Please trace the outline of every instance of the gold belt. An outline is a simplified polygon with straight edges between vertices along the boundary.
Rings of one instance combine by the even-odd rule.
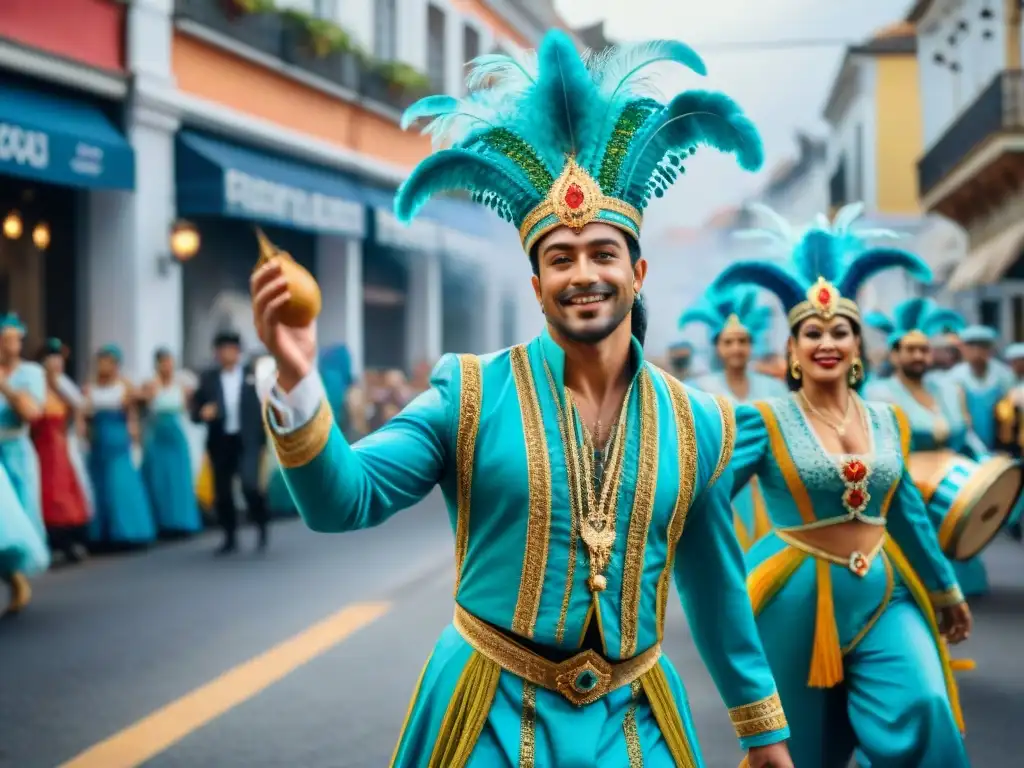
[[[629,685],[654,667],[661,657],[660,642],[635,657],[616,663],[611,663],[592,650],[587,650],[561,662],[553,662],[529,650],[456,604],[453,625],[474,650],[517,677],[544,689],[558,693],[575,706],[581,707],[596,701],[611,691]]]
[[[847,557],[839,556],[804,542],[783,530],[776,529],[775,533],[783,542],[816,558],[844,566],[860,578],[867,574],[874,559],[883,548],[886,537],[882,536],[877,544],[866,554],[855,550]]]

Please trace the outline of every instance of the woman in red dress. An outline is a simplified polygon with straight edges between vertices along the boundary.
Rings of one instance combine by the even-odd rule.
[[[31,425],[31,436],[39,458],[42,490],[42,512],[52,550],[63,552],[68,561],[75,562],[81,559],[86,525],[90,518],[90,509],[69,453],[68,431],[74,421],[80,398],[75,388],[63,374],[67,350],[58,339],[48,339],[39,357],[47,373],[47,391],[42,415]]]

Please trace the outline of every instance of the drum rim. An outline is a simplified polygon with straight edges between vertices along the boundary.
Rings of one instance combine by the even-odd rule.
[[[966,483],[961,491],[962,498],[957,498],[950,507],[949,511],[938,532],[941,546],[946,556],[956,560],[957,547],[968,519],[968,515],[979,502],[982,495],[999,474],[1015,467],[1022,472],[1017,491],[1009,505],[1011,512],[1024,490],[1024,466],[1018,461],[1005,456],[993,456],[980,465],[982,469]],[[969,560],[977,556],[987,543],[978,551],[978,553],[962,560]]]

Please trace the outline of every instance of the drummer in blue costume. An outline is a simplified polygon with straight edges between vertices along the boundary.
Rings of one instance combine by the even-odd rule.
[[[752,288],[738,288],[731,291],[717,292],[709,289],[698,304],[684,312],[680,319],[680,327],[697,322],[708,325],[711,345],[715,348],[720,369],[695,379],[693,385],[713,394],[728,397],[734,404],[786,395],[785,385],[775,378],[749,370],[750,354],[771,322],[771,308],[757,305],[757,290]],[[734,521],[737,537],[744,551],[771,529],[764,499],[755,477],[750,482],[733,500]]]
[[[966,323],[958,313],[938,306],[932,299],[912,298],[896,306],[891,320],[878,312],[867,315],[865,322],[886,334],[896,369],[896,375],[874,383],[865,390],[868,399],[892,403],[899,406],[907,416],[911,429],[911,452],[924,473],[918,473],[919,488],[929,501],[929,509],[943,549],[953,560],[954,571],[965,596],[984,595],[989,590],[985,566],[978,555],[963,560],[962,548],[980,549],[990,541],[1007,515],[1019,489],[1019,471],[1009,459],[993,456],[971,429],[962,391],[945,377],[927,374],[930,354],[930,336],[943,329],[963,327]],[[971,493],[970,485],[978,492],[983,480],[993,492],[1005,486],[1005,513],[987,523],[978,518],[979,527],[989,529],[983,539],[959,541],[966,528],[959,523],[968,514],[990,505],[977,504],[969,511],[964,502]],[[963,463],[965,486],[950,484],[947,489],[938,483],[940,473],[933,470],[952,464],[947,454],[939,451],[951,451],[983,464]],[[979,535],[978,530],[965,531],[973,539]]]
[[[535,56],[488,55],[476,61],[467,98],[431,97],[413,106],[404,119],[430,118],[428,130],[451,146],[421,162],[397,193],[396,216],[408,222],[433,195],[463,188],[516,226],[534,272],[533,286],[548,325],[533,341],[485,357],[445,355],[433,371],[432,386],[381,429],[350,448],[333,420],[314,362],[315,328],[287,329],[277,321],[289,289],[276,260],[256,271],[252,280],[257,330],[278,364],[267,413],[274,444],[302,518],[317,531],[345,531],[374,526],[422,499],[439,483],[445,496],[456,538],[455,622],[444,630],[422,675],[392,763],[399,766],[704,766],[681,679],[660,648],[670,581],[675,580],[695,638],[753,766],[793,766],[783,743],[789,732],[754,625],[729,503],[732,408],[727,400],[689,389],[643,359],[645,320],[639,293],[648,267],[638,248],[643,208],[681,174],[681,164],[699,144],[734,153],[744,168],[758,168],[764,156],[756,129],[731,100],[718,93],[689,90],[665,105],[647,94],[648,63],[677,62],[703,73],[703,63],[690,48],[673,40],[630,45],[583,61],[566,34],[551,30]]]
[[[26,328],[16,314],[10,313],[0,318],[0,577],[10,588],[9,612],[18,612],[31,600],[31,590],[27,577],[45,570],[50,564],[42,515],[39,466],[37,456],[29,435],[29,424],[41,414],[46,392],[45,372],[39,364],[22,359],[23,340]]]
[[[996,406],[1005,396],[1015,383],[1012,373],[1006,365],[994,357],[994,352],[999,336],[993,328],[976,325],[965,329],[960,336],[964,360],[953,368],[948,375],[963,391],[973,430],[990,451],[996,446]]]
[[[960,730],[963,724],[945,638],[959,642],[971,631],[970,613],[905,466],[911,435],[905,414],[890,405],[865,402],[855,394],[863,378],[860,313],[854,298],[862,284],[883,270],[902,267],[921,279],[930,279],[928,267],[914,255],[887,247],[867,248],[852,226],[860,206],[840,209],[833,224],[823,219],[804,233],[765,231],[765,235],[790,252],[791,262],[749,261],[730,265],[716,282],[723,287],[754,283],[777,294],[787,312],[792,334],[788,343],[790,396],[737,407],[737,447],[732,461],[734,487],[741,488],[754,473],[760,477],[774,529],[747,553],[748,585],[760,632],[793,730],[790,746],[795,765],[817,768],[846,768],[854,751],[858,765],[876,768],[902,766],[968,766]]]

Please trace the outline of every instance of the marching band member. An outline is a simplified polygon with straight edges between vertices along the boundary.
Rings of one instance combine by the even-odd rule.
[[[952,368],[948,375],[963,391],[973,430],[990,451],[996,447],[996,406],[1015,384],[1014,376],[1005,364],[993,357],[999,334],[990,327],[975,325],[967,328],[960,335],[961,344],[964,360]]]
[[[959,643],[971,630],[971,616],[906,466],[911,431],[902,412],[888,405],[865,402],[856,393],[864,378],[860,312],[854,298],[866,280],[886,269],[903,268],[920,279],[930,279],[930,269],[914,255],[892,248],[866,248],[861,239],[879,235],[851,229],[862,207],[855,205],[840,210],[831,226],[825,218],[799,236],[784,221],[782,232],[759,230],[791,252],[788,266],[770,260],[733,263],[715,283],[722,288],[751,283],[775,292],[787,312],[792,334],[788,343],[790,396],[737,407],[737,445],[733,460],[734,488],[741,488],[754,473],[760,477],[774,528],[747,553],[748,586],[761,634],[792,729],[790,748],[796,766],[845,768],[855,750],[858,766],[968,766],[960,731],[963,725],[945,639]]]
[[[711,343],[717,354],[720,369],[692,380],[693,385],[713,394],[728,397],[734,404],[786,395],[785,385],[779,380],[749,369],[751,354],[770,322],[771,309],[756,304],[757,290],[750,288],[738,288],[732,291],[717,292],[708,290],[697,305],[685,311],[679,321],[680,327],[697,322],[708,326]],[[745,551],[771,529],[764,499],[755,477],[750,482],[733,500],[734,524],[739,542]]]
[[[930,511],[944,552],[955,554],[957,536],[964,537],[965,520],[971,513],[957,497],[964,498],[964,493],[982,498],[980,480],[994,493],[996,484],[1007,488],[1003,506],[1006,513],[999,520],[991,519],[983,525],[985,537],[972,546],[987,545],[1012,507],[1020,485],[1007,476],[1005,484],[999,481],[1007,475],[1000,468],[1019,474],[1012,463],[1001,457],[993,457],[971,428],[963,391],[946,377],[928,374],[931,351],[929,338],[940,328],[962,328],[966,323],[957,312],[937,306],[932,299],[912,298],[896,306],[891,320],[876,311],[865,318],[866,323],[884,332],[893,355],[896,375],[870,385],[866,391],[868,399],[892,403],[899,406],[907,416],[911,429],[911,473],[920,478],[919,488],[928,498]],[[966,596],[978,596],[988,592],[987,573],[982,559],[976,555],[966,560],[954,560],[952,564],[962,590]],[[952,457],[958,454],[973,460],[970,486],[950,487],[959,494],[951,497],[937,488],[936,469],[952,464]]]
[[[407,222],[436,193],[464,188],[516,226],[533,271],[532,285],[548,323],[533,341],[484,357],[447,355],[436,366],[431,387],[379,430],[350,447],[334,421],[315,364],[315,326],[289,328],[279,321],[292,296],[279,257],[258,268],[251,280],[258,333],[277,361],[277,382],[264,382],[272,441],[303,519],[317,531],[345,531],[377,525],[442,485],[456,539],[455,620],[441,636],[420,680],[392,764],[399,766],[531,765],[550,767],[587,765],[704,766],[680,676],[660,651],[666,601],[674,575],[694,636],[754,767],[791,768],[784,741],[789,731],[754,627],[729,501],[733,411],[728,401],[688,388],[644,360],[645,313],[639,293],[648,269],[638,247],[643,208],[681,174],[681,164],[701,144],[735,154],[743,167],[758,168],[763,156],[756,128],[723,94],[689,90],[665,105],[648,95],[646,64],[671,61],[704,71],[694,51],[675,41],[634,44],[583,61],[568,35],[548,31],[536,56],[488,55],[476,60],[467,98],[429,97],[412,106],[403,120],[430,119],[427,130],[451,146],[422,161],[396,194],[396,216]]]

